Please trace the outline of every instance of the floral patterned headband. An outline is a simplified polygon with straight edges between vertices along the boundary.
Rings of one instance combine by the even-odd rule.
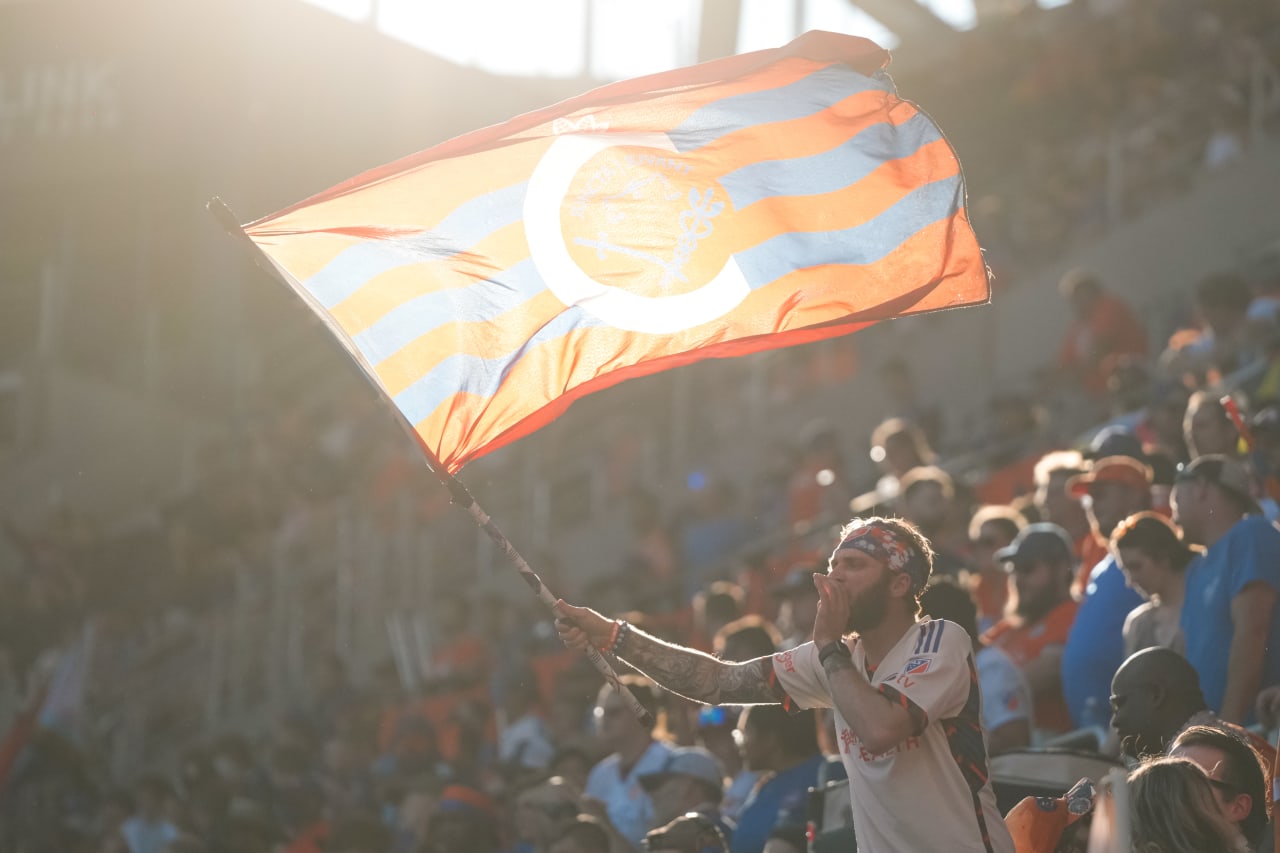
[[[906,572],[911,579],[915,589],[923,588],[929,579],[930,569],[928,563],[917,555],[914,548],[887,525],[872,522],[849,532],[836,548],[836,552],[846,549],[858,550],[884,562],[892,572]]]

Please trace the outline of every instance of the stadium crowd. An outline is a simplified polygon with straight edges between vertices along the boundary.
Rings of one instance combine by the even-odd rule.
[[[631,532],[590,585],[562,579],[579,601],[655,635],[739,662],[776,653],[811,639],[819,596],[811,576],[826,569],[835,527],[854,515],[897,515],[913,523],[935,547],[934,579],[921,596],[925,614],[959,623],[973,639],[990,755],[1091,733],[1095,749],[1130,761],[1134,836],[1169,849],[1257,849],[1267,835],[1272,746],[1259,734],[1280,717],[1280,545],[1280,267],[1217,274],[1195,284],[1184,323],[1163,345],[1130,306],[1093,276],[1073,272],[1061,284],[1074,321],[1033,394],[994,397],[980,443],[968,442],[922,394],[906,360],[888,359],[877,373],[891,407],[868,448],[875,475],[847,459],[848,439],[834,423],[816,423],[792,445],[766,456],[741,495],[728,477],[708,476],[681,506],[645,489],[624,444],[602,465],[634,472],[618,479],[629,505]],[[447,495],[409,483],[412,459],[389,439],[379,407],[357,392],[303,408],[263,408],[237,438],[208,450],[190,493],[159,509],[151,532],[109,537],[67,509],[40,532],[13,531],[31,572],[2,580],[0,613],[0,849],[19,851],[450,853],[623,853],[633,850],[804,851],[807,793],[844,747],[825,713],[698,706],[632,674],[625,680],[657,721],[644,727],[576,652],[564,650],[533,601],[494,612],[441,579],[435,593],[441,632],[425,679],[407,685],[390,663],[360,682],[338,656],[320,656],[307,696],[268,726],[183,745],[176,763],[113,779],[102,756],[58,725],[59,650],[82,633],[88,615],[119,672],[132,665],[130,637],[171,630],[171,613],[197,612],[233,595],[233,568],[262,562],[279,532],[345,494],[390,515],[397,495],[412,489],[421,524],[446,523]],[[1140,161],[1177,160],[1159,179],[1219,166],[1244,149],[1237,66],[1211,91],[1187,92],[1199,63],[1248,34],[1262,4],[1226,4],[1218,17],[1181,19],[1166,28],[1139,2],[1122,25],[1095,31],[1143,48],[1108,53],[1121,68],[1083,67],[1070,51],[1045,54],[1004,109],[1012,115],[1111,89],[1115,99],[1060,114],[1086,117],[1085,132],[1140,103],[1221,104],[1196,126],[1195,157],[1172,151],[1167,133],[1142,125],[1125,139]],[[997,199],[978,210],[1009,259],[1024,264],[1102,216],[1097,140],[1053,132],[1045,134],[1070,152],[1029,145],[1027,171],[1045,183],[1013,214]],[[1086,785],[1051,803],[1020,803],[1007,817],[1018,851],[1076,849],[1107,801]],[[846,341],[778,356],[782,394],[802,376],[837,389],[851,374]],[[441,562],[465,567],[469,539],[444,539]],[[1125,205],[1148,203],[1170,190],[1152,179]],[[1044,418],[1048,400],[1075,417]],[[1217,839],[1180,847],[1163,834],[1175,837]],[[1041,164],[1072,162],[1076,177]],[[306,434],[315,423],[331,425],[317,441]]]

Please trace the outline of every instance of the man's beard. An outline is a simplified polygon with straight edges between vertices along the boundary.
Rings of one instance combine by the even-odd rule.
[[[1041,589],[1032,596],[1028,597],[1019,596],[1015,611],[1018,617],[1027,623],[1035,623],[1047,615],[1056,603],[1056,598],[1047,590]]]
[[[851,603],[848,619],[845,627],[846,633],[864,633],[878,627],[886,616],[889,599],[890,572],[886,571],[877,583],[865,591]]]

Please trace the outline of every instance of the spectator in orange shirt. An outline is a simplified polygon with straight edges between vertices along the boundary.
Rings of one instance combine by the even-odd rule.
[[[1088,394],[1100,397],[1107,393],[1107,380],[1112,364],[1120,357],[1126,355],[1145,355],[1147,351],[1146,330],[1125,301],[1107,292],[1092,274],[1081,271],[1071,271],[1060,281],[1060,291],[1072,307],[1075,318],[1063,339],[1059,354],[1059,367],[1069,378],[1074,378]]]
[[[1031,690],[1037,729],[1056,733],[1068,731],[1071,727],[1062,692],[1061,661],[1068,634],[1078,606],[1069,593],[1075,560],[1069,536],[1060,526],[1044,522],[1026,526],[1012,544],[996,553],[1013,577],[1015,600],[1014,612],[994,626],[983,638],[984,644],[997,646],[1021,669]]]

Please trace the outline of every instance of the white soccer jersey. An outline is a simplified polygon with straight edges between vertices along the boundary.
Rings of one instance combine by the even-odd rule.
[[[885,697],[906,707],[916,724],[915,733],[886,754],[871,754],[857,739],[837,709],[835,715],[837,738],[849,777],[858,853],[930,853],[934,851],[972,851],[976,853],[1013,853],[1014,847],[988,780],[988,764],[981,719],[981,699],[969,638],[962,628],[946,620],[926,620],[911,627],[868,679]],[[818,660],[818,651],[811,642],[774,656],[772,680],[785,707],[813,708],[833,706],[828,677]],[[865,652],[861,644],[851,640],[854,666],[866,674]]]

